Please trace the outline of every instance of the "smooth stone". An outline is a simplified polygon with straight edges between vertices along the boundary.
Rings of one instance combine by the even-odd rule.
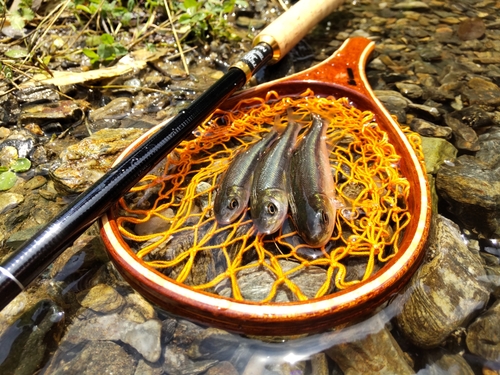
[[[145,131],[141,129],[127,128],[125,129],[103,129],[96,132],[76,144],[70,146],[60,154],[61,163],[56,169],[50,172],[50,177],[54,182],[57,191],[63,194],[74,194],[83,192],[92,185],[108,171],[116,158],[124,149]]]
[[[3,214],[15,208],[20,204],[24,202],[24,196],[20,194],[7,192],[1,192],[0,195],[0,214]]]
[[[446,114],[444,119],[447,126],[451,128],[455,136],[454,141],[455,146],[459,149],[467,150],[472,151],[478,151],[480,147],[477,134],[472,128],[464,124],[458,119],[454,117],[450,114]]]
[[[183,349],[177,347],[172,345],[167,345],[164,349],[164,357],[163,370],[170,375],[197,375],[205,372],[219,362],[216,360],[207,360],[193,361],[185,354]]]
[[[44,176],[38,175],[30,179],[24,184],[24,188],[27,190],[33,190],[37,189],[41,187],[47,183],[47,179]]]
[[[396,82],[396,86],[401,93],[405,96],[411,99],[415,99],[420,98],[423,96],[424,92],[420,86],[419,85],[401,82]]]
[[[80,303],[83,306],[89,308],[94,311],[102,313],[108,313],[115,312],[119,310],[124,306],[125,302],[124,298],[113,288],[105,284],[99,284],[94,287],[88,292]]]
[[[65,343],[75,345],[85,340],[94,341],[116,341],[120,340],[132,346],[147,360],[151,362],[155,362],[160,358],[161,352],[161,345],[160,341],[161,329],[161,322],[155,319],[149,320],[141,324],[135,323],[124,319],[116,314],[93,317],[83,320],[77,320],[69,327],[66,336],[62,339]]]
[[[226,361],[222,361],[214,365],[213,367],[209,368],[205,375],[238,375],[240,374],[234,366],[230,362]]]
[[[478,255],[472,253],[467,247],[463,240],[458,226],[448,219],[437,214],[430,226],[430,232],[426,247],[427,259],[411,279],[404,292],[407,299],[396,319],[399,328],[411,342],[422,348],[432,348],[441,344],[451,333],[467,324],[486,304],[489,298],[489,290],[480,279],[485,277],[485,271]]]
[[[438,119],[441,118],[441,114],[439,110],[435,107],[421,104],[410,103],[409,106],[413,110],[418,113],[419,112],[429,116],[434,119]]]
[[[474,18],[469,18],[460,22],[459,26],[458,24],[457,34],[460,39],[464,41],[468,41],[478,39],[485,35],[486,27],[484,21],[478,17]]]
[[[44,225],[38,225],[25,229],[19,230],[15,232],[7,238],[6,245],[15,250],[16,249],[18,248],[24,243],[35,235],[43,226]]]
[[[499,154],[500,146],[500,139],[490,139],[482,140],[480,136],[479,144],[480,148],[477,152],[475,156],[479,160],[490,168],[493,169],[498,169],[500,166],[500,152]]]
[[[406,10],[421,11],[429,9],[429,5],[427,3],[420,1],[413,1],[409,0],[411,1],[405,1],[397,3],[393,5],[391,5],[391,9],[400,10]]]
[[[467,228],[481,234],[487,238],[500,236],[500,171],[490,169],[487,165],[477,158],[469,155],[461,155],[452,163],[441,165],[436,177],[436,187],[439,195],[450,204],[450,211],[456,215]]]
[[[107,104],[103,107],[96,109],[91,112],[89,117],[91,121],[97,122],[95,121],[114,119],[121,119],[128,116],[133,106],[133,102],[131,98],[125,97],[118,97]]]
[[[63,328],[65,315],[63,310],[51,300],[42,300],[24,313],[12,324],[4,331],[0,337],[0,374],[30,375],[36,373],[39,368],[43,365],[43,361],[57,346],[57,342]]]
[[[468,81],[467,86],[463,88],[462,93],[464,101],[472,105],[479,105],[500,106],[500,88],[494,83],[485,79],[478,77],[473,77]]]
[[[425,159],[425,164],[427,173],[436,174],[442,164],[448,161],[454,161],[456,157],[458,151],[452,144],[445,140],[440,138],[426,137],[421,138],[423,152]]]
[[[340,368],[344,374],[365,374],[388,375],[392,374],[405,375],[410,375],[415,373],[405,360],[405,356],[402,350],[390,332],[386,327],[381,326],[379,331],[375,333],[370,333],[360,338],[355,338],[351,341],[337,345],[324,351]]]
[[[463,123],[473,128],[474,129],[493,125],[493,115],[476,105],[472,105],[464,108],[460,110],[456,111],[451,114],[454,117],[458,119]]]
[[[141,324],[148,320],[157,318],[156,312],[153,306],[146,299],[136,292],[131,292],[125,296],[126,305],[120,313],[121,317],[129,321]]]
[[[329,375],[329,372],[328,359],[325,353],[324,352],[320,352],[320,353],[313,354],[310,358],[311,369],[311,373],[315,375]]]
[[[144,359],[140,359],[137,364],[134,375],[162,375],[163,371],[161,367],[162,366],[156,365],[158,364],[153,365],[148,362],[143,360]]]
[[[54,355],[50,364],[40,375],[66,375],[70,374],[87,375],[93,375],[97,374],[104,375],[113,375],[117,374],[124,375],[134,375],[135,371],[135,359],[130,355],[119,345],[110,341],[89,341],[79,345],[57,351]]]
[[[500,362],[500,301],[496,301],[487,311],[480,316],[468,327],[467,332],[466,343],[469,350],[474,354],[491,361]]]
[[[413,118],[409,125],[412,130],[424,136],[433,137],[443,138],[448,139],[451,137],[452,131],[451,127],[444,126],[440,126],[424,120],[417,118]]]
[[[474,375],[474,372],[468,363],[461,355],[448,353],[442,349],[426,353],[424,357],[427,363],[427,366],[418,372],[418,375],[444,375],[448,374],[461,375]]]

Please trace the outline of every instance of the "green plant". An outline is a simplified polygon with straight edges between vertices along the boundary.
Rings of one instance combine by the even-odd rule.
[[[128,50],[122,45],[118,42],[115,42],[114,37],[109,34],[102,34],[99,38],[96,44],[94,38],[87,39],[87,45],[93,45],[97,44],[97,48],[96,51],[87,48],[83,49],[83,53],[90,58],[92,65],[105,64],[109,63],[122,56],[128,53]]]
[[[91,17],[97,13],[104,19],[108,19],[119,22],[125,25],[128,25],[132,16],[131,10],[132,11],[136,4],[135,0],[128,0],[126,6],[123,6],[121,1],[113,1],[89,0],[76,0],[71,4],[75,11],[75,16],[80,19],[78,11],[84,12]]]
[[[26,25],[26,23],[30,21],[34,18],[35,14],[31,8],[32,4],[32,0],[21,0],[18,5],[16,9],[12,9],[7,12],[7,19],[10,23],[13,28],[18,30],[22,30]]]
[[[16,181],[17,181],[17,177],[16,173],[28,171],[31,167],[31,163],[29,159],[25,158],[18,158],[11,163],[8,167],[0,167],[0,191],[8,190],[13,187]]]
[[[179,23],[183,25],[189,26],[190,30],[194,33],[195,37],[203,42],[211,38],[225,38],[231,40],[238,38],[231,30],[226,20],[226,16],[232,12],[235,6],[248,7],[247,0],[184,0],[184,2],[177,4],[178,8],[184,12],[179,19]]]

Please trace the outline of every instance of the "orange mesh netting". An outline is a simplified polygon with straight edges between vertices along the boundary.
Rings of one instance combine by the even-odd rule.
[[[346,98],[339,99],[315,97],[313,92],[309,90],[297,98],[281,97],[275,92],[269,92],[265,99],[254,98],[240,102],[231,112],[218,110],[199,128],[197,137],[183,142],[158,166],[124,197],[120,201],[120,216],[116,219],[120,232],[140,258],[169,277],[194,289],[216,294],[220,285],[227,285],[231,293],[224,295],[244,301],[238,281],[239,274],[264,268],[274,276],[267,297],[262,302],[271,302],[275,299],[278,289],[285,286],[293,293],[295,301],[309,298],[294,281],[294,275],[310,267],[318,267],[324,270],[324,281],[311,298],[317,298],[346,288],[366,279],[398,252],[398,245],[411,218],[407,206],[410,185],[398,168],[400,158],[389,141],[386,133],[380,129],[371,112],[363,112],[351,106]],[[292,107],[295,115],[303,126],[302,135],[311,123],[310,113],[317,113],[331,122],[327,132],[327,142],[332,148],[330,159],[335,181],[338,206],[335,231],[329,243],[322,248],[313,249],[302,241],[288,220],[280,231],[274,235],[267,236],[255,233],[248,211],[232,224],[220,226],[213,217],[213,201],[220,178],[235,155],[245,147],[261,139],[272,127],[276,114],[282,114],[281,121],[286,122],[286,109]],[[414,147],[422,160],[419,136],[403,128]],[[356,265],[356,272],[349,271],[353,260]],[[288,260],[288,266],[283,268],[283,260]]]

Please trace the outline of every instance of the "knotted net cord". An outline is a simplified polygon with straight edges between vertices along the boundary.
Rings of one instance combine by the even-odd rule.
[[[218,110],[198,128],[195,138],[184,141],[119,202],[120,214],[116,220],[121,234],[146,264],[159,270],[169,277],[194,289],[219,294],[222,284],[230,289],[224,296],[244,301],[239,282],[240,276],[253,270],[267,270],[273,280],[262,303],[273,302],[280,288],[286,287],[298,301],[321,297],[349,287],[367,279],[386,262],[397,254],[404,230],[411,218],[407,205],[411,185],[399,170],[400,158],[385,132],[379,128],[373,113],[355,108],[347,98],[317,97],[310,89],[297,97],[281,97],[273,90],[264,98],[254,98],[241,101],[230,111]],[[248,212],[230,225],[220,226],[213,217],[213,202],[221,176],[237,153],[261,139],[272,127],[277,114],[282,114],[280,123],[285,124],[287,108],[293,108],[295,120],[303,126],[302,135],[312,123],[310,113],[316,113],[330,121],[326,142],[332,150],[329,157],[336,186],[337,211],[335,230],[329,243],[318,249],[313,249],[302,240],[288,220],[277,234],[268,236],[256,233]],[[295,280],[300,273],[311,268],[323,269],[324,281],[314,294],[306,295]],[[402,128],[422,161],[420,137],[406,128]],[[160,224],[156,230],[138,234],[138,226],[154,222]],[[353,274],[348,263],[353,259],[364,267],[364,271]]]

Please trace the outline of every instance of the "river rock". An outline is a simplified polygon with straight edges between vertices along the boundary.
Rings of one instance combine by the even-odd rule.
[[[93,375],[97,374],[110,375],[114,374],[127,375],[135,375],[136,360],[130,355],[119,345],[113,342],[107,341],[89,341],[84,342],[79,345],[56,352],[50,364],[40,375],[65,375],[70,374]]]
[[[424,93],[422,88],[419,85],[411,83],[398,82],[397,81],[396,86],[401,93],[405,96],[411,99],[417,99],[422,97]]]
[[[255,266],[239,271],[237,277],[239,287],[243,299],[251,301],[261,301],[268,297],[273,284],[278,277],[264,266]],[[289,280],[296,284],[304,295],[308,298],[313,298],[324,283],[326,279],[326,270],[315,266],[310,266],[302,268],[287,276]],[[276,294],[273,299],[274,302],[285,302],[296,301],[297,297],[285,284],[281,284],[278,288]],[[216,292],[225,297],[232,297],[230,282],[226,279],[220,283],[216,288]],[[297,263],[279,259],[279,264],[284,273],[289,271],[297,267]],[[253,264],[259,263],[254,260]]]
[[[424,154],[425,160],[426,172],[432,174],[436,174],[442,164],[448,162],[453,162],[455,159],[458,151],[452,144],[445,140],[440,138],[426,137],[421,138],[422,145],[422,149]]]
[[[464,101],[470,104],[475,105],[483,105],[496,106],[500,105],[500,88],[494,83],[490,81],[483,78],[477,77],[473,77],[468,81],[467,86],[463,88],[462,93]]]
[[[91,309],[96,312],[105,313],[110,313],[118,311],[122,308],[125,302],[124,298],[113,288],[105,284],[99,284],[92,288],[85,296],[80,303],[83,306]]]
[[[0,214],[3,214],[13,209],[23,202],[24,202],[24,196],[20,194],[7,192],[1,192],[0,195]]]
[[[500,172],[497,170],[493,170],[480,160],[469,155],[460,155],[453,164],[443,164],[439,170],[436,177],[436,187],[439,195],[450,204],[450,211],[456,215],[467,228],[482,234],[487,238],[491,236],[500,236],[500,210],[499,206],[500,198]]]
[[[474,354],[491,361],[500,362],[500,301],[496,301],[489,309],[475,320],[468,328],[466,342],[468,349]]]
[[[77,144],[70,146],[60,154],[61,163],[55,170],[51,171],[50,176],[53,181],[58,192],[65,194],[74,194],[83,192],[107,172],[118,155],[122,151],[132,142],[140,136],[145,130],[140,129],[103,129],[82,140]]]
[[[458,119],[454,117],[450,114],[447,114],[444,119],[447,126],[451,128],[455,137],[454,139],[454,143],[457,148],[460,149],[472,151],[479,151],[479,144],[478,137],[474,130],[470,127],[464,124]]]
[[[103,107],[96,109],[90,113],[89,119],[94,122],[98,121],[114,119],[121,119],[129,115],[131,110],[133,106],[133,102],[131,98],[127,97],[119,97],[112,100],[107,104]]]
[[[134,323],[124,319],[115,313],[110,315],[98,316],[91,317],[93,314],[83,314],[89,318],[74,321],[68,328],[68,332],[64,337],[61,346],[66,351],[84,341],[121,341],[133,347],[147,360],[151,362],[156,362],[159,358],[161,354],[160,336],[161,332],[161,322],[155,319],[151,319],[141,324]]]
[[[173,345],[167,345],[164,350],[164,357],[163,370],[170,375],[197,375],[205,372],[219,362],[216,360],[207,360],[193,361],[185,354],[183,350]]]
[[[414,119],[410,122],[410,126],[412,130],[420,134],[425,136],[443,138],[448,139],[451,137],[452,129],[447,126],[440,126],[428,121],[423,120],[418,118],[412,118]]]
[[[406,289],[407,300],[397,318],[397,324],[410,341],[422,348],[429,348],[437,346],[447,338],[452,332],[465,325],[484,307],[489,298],[489,289],[478,280],[485,277],[485,272],[479,257],[468,249],[461,236],[458,226],[450,220],[439,215],[432,220],[431,231],[426,247],[427,260],[415,274]]]
[[[403,375],[415,373],[405,360],[403,352],[388,329],[382,326],[378,332],[368,334],[363,338],[340,344],[326,350],[326,354],[333,359],[345,374],[369,374],[386,375],[394,374]]]
[[[55,349],[63,328],[65,315],[62,309],[52,301],[48,300],[42,300],[22,315],[11,325],[4,331],[0,337],[0,374],[31,375],[41,368],[51,352]]]
[[[423,369],[418,372],[419,375],[444,375],[448,374],[461,375],[474,375],[474,372],[468,363],[461,355],[448,353],[442,349],[440,350],[434,350],[425,354],[424,357],[427,364]]]

